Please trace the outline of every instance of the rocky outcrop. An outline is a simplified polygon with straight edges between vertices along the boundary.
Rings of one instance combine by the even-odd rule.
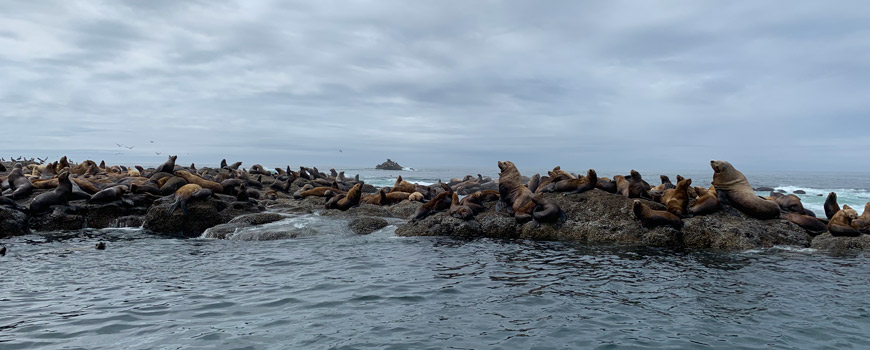
[[[10,208],[4,206],[0,206],[0,238],[10,237],[11,236],[24,235],[30,233],[30,230],[27,223],[27,215],[20,211]]]
[[[227,223],[234,218],[245,214],[261,212],[265,208],[254,202],[250,201],[241,202],[236,200],[234,196],[216,195],[217,198],[211,197],[204,200],[196,200],[188,202],[190,213],[186,216],[181,210],[177,210],[171,215],[167,214],[174,201],[173,196],[167,196],[157,200],[147,211],[144,222],[144,228],[158,234],[188,237],[198,237],[207,229],[214,226]]]
[[[390,159],[387,159],[385,162],[378,165],[374,168],[381,170],[403,170],[403,167]]]
[[[244,215],[234,218],[227,223],[214,226],[205,230],[201,238],[218,239],[225,239],[242,229],[249,228],[270,223],[284,219],[287,216],[275,213],[257,213]]]
[[[852,250],[855,251],[859,250],[862,251],[870,250],[870,235],[866,234],[863,234],[857,237],[834,237],[828,232],[827,232],[815,237],[812,241],[811,247],[815,249],[833,251],[833,252],[848,251]]]
[[[518,225],[513,217],[497,212],[493,208],[476,216],[474,220],[464,221],[451,217],[445,213],[438,213],[421,220],[401,226],[395,232],[402,236],[418,236],[437,235],[467,238],[481,237],[514,238],[541,240],[578,241],[592,243],[606,243],[726,249],[730,250],[783,245],[810,246],[810,237],[803,229],[782,219],[770,220],[756,220],[732,209],[721,210],[715,214],[684,219],[684,227],[680,230],[668,227],[644,228],[635,218],[631,209],[632,200],[598,190],[577,194],[543,194],[547,198],[553,200],[565,211],[568,219],[564,223],[544,224],[533,222]],[[665,209],[660,203],[646,202],[655,209]]]
[[[362,217],[351,220],[348,225],[352,232],[363,235],[371,233],[389,225],[388,221],[382,218],[374,217]]]

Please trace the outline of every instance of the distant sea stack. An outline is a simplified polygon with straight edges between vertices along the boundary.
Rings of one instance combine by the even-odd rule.
[[[385,170],[403,170],[403,167],[390,159],[387,159],[385,162],[380,164],[376,166],[376,169]]]

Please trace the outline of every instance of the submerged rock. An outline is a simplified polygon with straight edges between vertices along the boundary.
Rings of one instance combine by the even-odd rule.
[[[284,219],[287,216],[275,213],[257,213],[244,215],[234,218],[227,223],[214,226],[205,230],[201,237],[211,239],[225,239],[227,238],[241,229],[267,224]]]
[[[362,217],[351,220],[348,226],[354,233],[363,235],[371,233],[385,227],[389,224],[385,219],[377,217]]]

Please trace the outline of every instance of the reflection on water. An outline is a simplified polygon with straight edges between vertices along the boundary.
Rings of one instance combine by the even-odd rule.
[[[863,255],[842,257],[810,251],[775,249],[730,253],[483,239],[399,238],[389,228],[364,237],[341,232],[274,241],[184,240],[154,238],[137,230],[94,230],[48,236],[25,236],[4,241],[10,252],[0,262],[0,349],[61,348],[101,349],[178,348],[474,348],[689,348],[693,347],[734,348],[783,347],[818,348],[867,347],[870,318],[866,306],[868,261]],[[91,250],[96,239],[110,242],[107,251]]]

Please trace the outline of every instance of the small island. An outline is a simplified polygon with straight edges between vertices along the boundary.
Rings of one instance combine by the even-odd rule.
[[[390,159],[387,159],[385,162],[378,165],[374,168],[381,170],[403,170],[403,167]]]

